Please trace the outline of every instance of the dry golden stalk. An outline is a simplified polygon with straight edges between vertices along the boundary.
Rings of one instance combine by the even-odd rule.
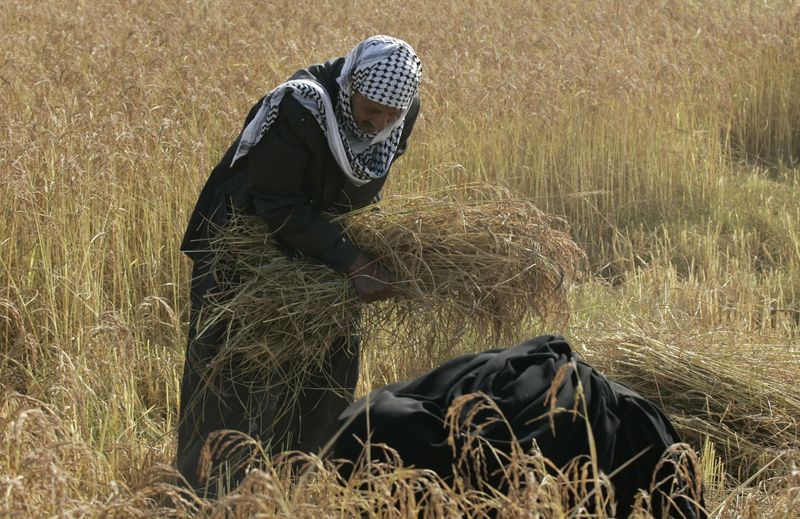
[[[797,456],[800,401],[796,392],[798,355],[781,346],[762,345],[756,349],[705,342],[703,337],[676,337],[672,343],[633,333],[618,333],[591,340],[589,358],[597,368],[662,406],[674,421],[684,439],[700,446],[706,438],[710,439],[722,453],[729,472],[742,479],[753,475],[770,460],[778,458],[785,462]],[[769,475],[782,474],[785,468],[782,462]]]
[[[568,309],[566,294],[569,281],[575,277],[584,254],[563,228],[564,222],[537,209],[531,202],[515,198],[503,189],[472,185],[461,191],[459,198],[442,194],[387,198],[378,205],[331,218],[358,248],[395,274],[396,297],[379,304],[361,304],[346,277],[308,259],[287,259],[275,246],[268,230],[257,216],[235,216],[212,243],[214,269],[222,284],[200,316],[200,329],[225,325],[228,339],[212,365],[212,379],[237,358],[237,376],[255,375],[299,389],[324,360],[326,351],[338,337],[358,333],[367,346],[376,336],[389,334],[399,347],[432,349],[457,342],[465,333],[488,345],[514,337],[529,320],[563,319]]]

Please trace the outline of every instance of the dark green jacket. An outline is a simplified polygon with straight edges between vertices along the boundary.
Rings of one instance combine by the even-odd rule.
[[[260,215],[284,247],[291,253],[299,253],[316,259],[340,272],[355,260],[358,250],[323,216],[322,212],[343,212],[365,206],[372,202],[380,192],[386,177],[356,186],[349,181],[339,167],[329,148],[325,135],[313,116],[291,96],[287,94],[282,101],[277,119],[255,147],[229,167],[239,141],[238,137],[212,172],[201,193],[184,235],[181,250],[195,260],[205,257],[214,229],[224,224],[233,211]],[[295,72],[291,79],[313,79],[321,84],[335,103],[339,89],[336,79],[344,62],[344,57]],[[419,99],[415,98],[408,112],[395,159],[404,153],[419,110]],[[252,107],[244,126],[255,116],[263,98]]]

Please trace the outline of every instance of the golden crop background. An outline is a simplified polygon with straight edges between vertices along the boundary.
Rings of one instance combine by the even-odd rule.
[[[2,1],[0,12],[0,378],[4,393],[0,408],[0,512],[13,516],[95,515],[117,502],[119,515],[148,514],[129,497],[150,481],[148,466],[171,461],[187,314],[188,261],[177,250],[187,216],[208,173],[236,135],[252,103],[299,67],[343,54],[365,36],[383,32],[408,40],[424,63],[423,111],[408,154],[396,165],[387,189],[398,193],[483,179],[509,187],[549,212],[565,216],[590,259],[590,273],[573,291],[574,318],[563,332],[598,367],[669,405],[670,391],[696,376],[687,366],[705,366],[705,357],[736,373],[745,394],[718,384],[712,375],[697,378],[696,391],[721,404],[720,424],[742,399],[760,402],[760,412],[784,417],[777,435],[797,438],[798,405],[787,394],[778,408],[755,397],[800,383],[797,327],[800,320],[800,5],[792,1],[470,1],[225,2],[219,1]],[[793,517],[798,508],[798,443],[788,441],[742,461],[726,458],[737,441],[735,424],[709,442],[677,408],[670,410],[704,455],[711,507],[722,516]],[[413,375],[428,367],[399,348],[365,357],[361,390]],[[671,354],[676,366],[635,361],[652,348]],[[301,517],[301,496],[285,504]]]

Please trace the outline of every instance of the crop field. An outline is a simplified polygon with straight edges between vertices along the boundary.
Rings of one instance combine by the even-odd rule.
[[[611,378],[627,384],[662,407],[701,460],[708,512],[715,518],[800,518],[800,23],[800,3],[793,1],[458,0],[235,1],[209,0],[1,0],[0,5],[0,517],[187,517],[200,513],[218,517],[459,517],[497,508],[503,517],[611,517],[614,511],[567,508],[542,479],[510,495],[478,495],[431,480],[429,475],[399,465],[375,467],[346,484],[314,456],[300,478],[291,469],[296,460],[278,460],[236,495],[214,503],[187,496],[172,486],[178,399],[188,321],[190,261],[178,249],[187,220],[205,179],[242,127],[245,115],[260,97],[299,68],[343,55],[364,37],[385,33],[409,41],[423,61],[422,110],[407,152],[391,171],[384,193],[454,192],[475,181],[497,185],[564,221],[589,260],[569,290],[569,319],[536,319],[521,328],[515,341],[545,333],[563,334],[584,359]],[[391,341],[371,346],[363,353],[359,396],[386,383],[409,379],[476,345],[464,339],[430,355]],[[437,504],[419,511],[420,488]]]

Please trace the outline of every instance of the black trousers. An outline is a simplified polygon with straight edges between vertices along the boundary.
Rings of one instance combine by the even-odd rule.
[[[200,463],[203,447],[211,434],[221,430],[239,431],[260,442],[267,454],[274,455],[289,449],[310,453],[319,451],[335,433],[337,416],[352,402],[359,370],[359,342],[357,336],[340,337],[329,349],[318,373],[313,373],[305,385],[299,399],[291,399],[295,403],[289,408],[288,388],[279,384],[268,387],[261,381],[248,380],[238,371],[235,361],[214,380],[209,380],[205,369],[223,345],[227,334],[227,324],[223,323],[198,333],[198,314],[207,297],[218,285],[206,262],[199,260],[194,264],[191,288],[191,312],[184,371],[181,387],[176,464],[179,471],[196,492],[213,497],[236,486],[245,475],[245,460],[253,454],[254,447],[241,444],[237,447],[211,449],[205,453],[212,456]]]

